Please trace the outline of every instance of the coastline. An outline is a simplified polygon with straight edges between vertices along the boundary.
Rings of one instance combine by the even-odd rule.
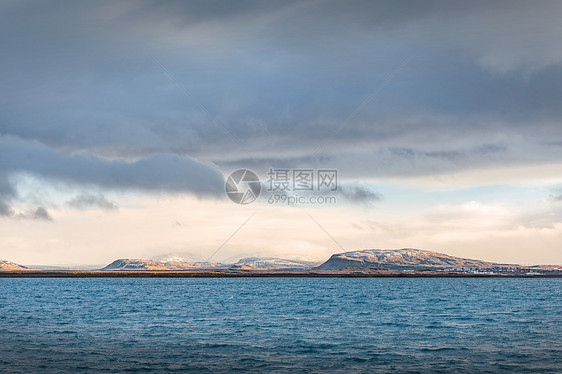
[[[316,271],[312,270],[298,271],[251,271],[229,270],[184,270],[178,271],[156,270],[147,271],[137,270],[106,271],[102,270],[89,271],[83,270],[26,270],[0,271],[0,278],[381,278],[501,278],[525,278],[529,279],[552,278],[562,278],[562,273],[534,275],[516,274],[492,274],[433,271],[400,271],[365,269],[355,270],[344,269],[335,271]]]

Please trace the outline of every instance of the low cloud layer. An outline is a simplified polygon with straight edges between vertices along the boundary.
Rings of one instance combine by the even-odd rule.
[[[38,207],[34,209],[30,209],[25,211],[17,212],[4,202],[0,201],[0,217],[5,217],[17,219],[27,219],[49,221],[53,221],[51,214],[43,207]]]
[[[23,218],[30,218],[42,220],[48,220],[46,221],[52,220],[52,218],[50,214],[46,209],[42,207],[38,207],[38,208],[31,212],[27,215],[24,214]]]
[[[67,202],[67,205],[72,208],[80,210],[86,210],[91,208],[95,208],[104,210],[109,211],[113,211],[118,210],[118,206],[113,202],[107,199],[104,195],[100,193],[96,194],[88,193],[86,192],[74,197],[74,198]]]
[[[368,206],[374,203],[379,201],[383,198],[382,194],[378,193],[368,186],[357,183],[353,184],[345,184],[340,186],[338,192],[348,201],[352,203],[365,205]]]
[[[7,215],[10,211],[9,202],[18,196],[16,188],[11,182],[12,177],[19,174],[30,174],[50,182],[64,185],[100,188],[111,190],[125,190],[155,193],[188,193],[203,197],[222,197],[224,183],[222,173],[210,163],[202,163],[188,157],[169,154],[156,154],[132,161],[118,160],[111,160],[99,157],[87,152],[67,154],[52,149],[35,141],[29,141],[7,136],[0,136],[0,195],[1,200],[0,211]],[[110,203],[94,195],[81,195],[70,202],[76,207],[96,206],[108,208]],[[39,208],[36,213],[37,218],[47,218],[46,210]]]

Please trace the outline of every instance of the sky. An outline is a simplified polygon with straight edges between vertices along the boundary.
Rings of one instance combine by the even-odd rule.
[[[549,1],[259,1],[63,1],[3,0],[0,9],[0,258],[23,264],[106,264],[118,258],[158,258],[172,253],[196,261],[233,262],[242,257],[269,256],[324,261],[333,253],[370,248],[421,248],[469,258],[519,264],[562,264],[562,23],[562,3]],[[308,202],[297,204],[271,204],[268,184],[269,170],[337,170],[337,191],[301,193]],[[260,198],[248,204],[236,204],[224,193],[227,176],[236,169],[252,169],[262,182]],[[335,197],[329,204],[309,201],[310,197]]]

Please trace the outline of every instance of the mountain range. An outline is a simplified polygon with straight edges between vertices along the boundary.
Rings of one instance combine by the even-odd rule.
[[[367,249],[334,254],[326,261],[322,263],[297,259],[270,258],[254,257],[244,258],[233,264],[226,264],[206,262],[186,261],[175,256],[162,256],[163,261],[138,259],[118,259],[99,270],[108,271],[132,271],[136,270],[151,271],[167,270],[171,271],[205,269],[216,269],[268,271],[292,271],[309,270],[330,271],[348,268],[401,270],[412,270],[427,269],[438,270],[442,269],[455,270],[503,268],[512,268],[548,270],[562,270],[561,266],[553,265],[537,266],[523,266],[512,264],[502,264],[479,260],[457,257],[433,251],[409,248],[402,249]],[[0,271],[27,270],[33,269],[0,259]]]
[[[192,262],[184,261],[180,258],[172,257],[164,257],[162,261],[137,259],[119,259],[106,266],[101,270],[178,270],[201,269],[224,269],[247,270],[260,270],[264,271],[285,270],[304,270],[311,269],[320,264],[317,262],[276,258],[266,258],[256,257],[244,258],[233,264],[227,264],[204,262]]]
[[[204,262],[195,262],[173,261],[161,261],[137,259],[118,259],[100,270],[179,270],[202,269],[207,269],[220,267],[219,264]]]

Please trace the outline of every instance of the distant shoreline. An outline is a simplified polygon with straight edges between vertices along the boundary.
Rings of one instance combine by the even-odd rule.
[[[48,270],[0,271],[0,278],[530,278],[534,279],[543,278],[562,278],[562,273],[554,274],[529,275],[517,274],[512,275],[482,274],[430,271],[399,271],[371,270],[359,269],[355,271],[345,269],[341,271],[238,271],[226,270],[222,271],[212,270],[204,271],[198,270],[168,271],[164,270],[158,271],[131,270],[127,271],[78,271],[74,270],[54,271]]]

